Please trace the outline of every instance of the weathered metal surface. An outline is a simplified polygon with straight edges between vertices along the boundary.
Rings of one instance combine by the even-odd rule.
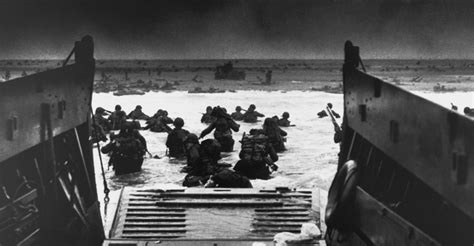
[[[50,109],[51,126],[54,137],[87,121],[91,98],[92,90],[92,84],[94,73],[94,62],[90,63],[77,63],[49,71],[38,73],[33,75],[4,82],[0,84],[0,115],[2,115],[2,130],[0,130],[0,162],[5,160],[20,152],[32,147],[46,140],[42,125],[43,125],[42,105],[48,105]]]
[[[125,188],[122,192],[115,219],[110,234],[110,239],[165,240],[189,240],[193,239],[200,240],[208,238],[213,240],[226,239],[231,239],[242,242],[249,238],[260,239],[267,241],[271,240],[276,233],[285,231],[299,233],[302,223],[309,222],[318,223],[320,210],[314,211],[312,207],[312,191],[304,190],[286,191],[246,189],[215,189],[193,188],[182,190],[149,190]]]
[[[10,225],[0,222],[0,231],[9,236],[0,235],[0,245],[97,245],[103,241],[103,231],[96,191],[91,144],[89,140],[90,123],[89,121],[95,63],[93,56],[93,39],[87,36],[76,43],[70,57],[75,54],[75,64],[0,83],[0,119],[4,127],[0,131],[0,190],[0,221],[12,221]],[[18,211],[27,212],[28,218],[24,220],[18,216]],[[21,204],[15,204],[16,199],[26,196],[32,199],[23,199]]]
[[[387,207],[372,197],[368,193],[357,187],[355,198],[356,215],[355,222],[355,226],[376,245],[391,245],[395,246],[402,245],[430,245],[428,246],[442,245],[393,212]]]
[[[348,126],[425,183],[447,200],[472,218],[474,217],[474,167],[474,133],[474,121],[466,117],[376,78],[354,69],[345,69],[344,79],[345,93],[344,98],[347,121]]]

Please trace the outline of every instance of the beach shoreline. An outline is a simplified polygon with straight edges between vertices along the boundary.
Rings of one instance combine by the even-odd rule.
[[[228,62],[228,60],[97,60],[94,91],[99,93],[103,91],[115,91],[119,88],[131,88],[144,89],[144,91],[157,91],[167,84],[177,91],[192,91],[198,87],[205,92],[212,88],[216,91],[254,90],[265,91],[321,91],[342,93],[342,60],[232,60],[233,66],[236,71],[244,71],[246,76],[244,80],[215,80],[216,67]],[[411,91],[434,91],[437,85],[440,90],[434,92],[474,91],[474,60],[368,60],[363,62],[367,72],[387,82]],[[62,66],[62,60],[0,60],[0,81],[10,80],[20,77],[24,74],[31,74]],[[272,70],[271,84],[264,84],[266,79],[265,73]],[[5,76],[8,70],[9,76]],[[98,90],[98,86],[103,88]]]

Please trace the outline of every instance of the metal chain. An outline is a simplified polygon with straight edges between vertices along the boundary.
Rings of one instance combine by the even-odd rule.
[[[107,205],[110,199],[109,196],[110,189],[109,191],[105,175],[105,171],[103,165],[102,157],[100,149],[100,142],[97,142],[97,149],[98,151],[102,175],[104,188],[104,192],[105,196],[104,197],[104,201],[105,205]],[[90,106],[90,112],[92,116],[92,121],[93,127],[94,127],[98,126],[96,124],[94,114],[93,116],[92,106]],[[100,139],[99,138],[97,131],[94,129],[96,139]]]

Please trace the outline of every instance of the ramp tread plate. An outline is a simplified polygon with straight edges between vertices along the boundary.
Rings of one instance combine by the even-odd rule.
[[[181,233],[185,233],[186,231],[186,229],[171,228],[160,228],[140,227],[134,227],[130,228],[126,227],[123,229],[123,233],[131,233],[142,232],[146,233],[147,232],[151,233],[158,232],[162,232]]]
[[[320,221],[315,217],[320,215],[312,210],[312,192],[305,190],[301,191],[242,189],[211,189],[197,188],[178,190],[144,189],[137,189],[125,188],[121,196],[115,225],[112,229],[111,238],[134,239],[186,239],[221,238],[225,239],[234,238],[246,238],[271,239],[275,233],[287,231],[298,233],[302,223]],[[208,235],[212,232],[216,235]]]
[[[175,217],[183,217],[187,215],[184,213],[167,212],[153,211],[129,211],[127,210],[126,214],[132,216],[156,216]]]
[[[180,222],[174,222],[176,223],[168,222],[158,222],[152,221],[154,222],[146,221],[137,221],[135,222],[128,222],[123,226],[126,227],[185,227],[186,225],[186,223]]]
[[[142,221],[147,222],[145,221],[154,222],[152,221],[159,222],[175,222],[186,221],[186,219],[182,217],[155,217],[151,216],[147,217],[132,217],[130,216],[125,219],[126,222],[138,222]]]

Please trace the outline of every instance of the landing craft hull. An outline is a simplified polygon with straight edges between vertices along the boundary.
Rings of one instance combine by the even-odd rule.
[[[351,209],[344,219],[350,225],[335,224],[328,227],[327,239],[328,245],[472,245],[474,241],[472,230],[474,225],[474,169],[468,167],[474,163],[474,121],[464,116],[358,70],[355,62],[347,57],[348,52],[346,49],[346,62],[343,69],[344,89],[344,134],[340,156],[339,167],[341,171],[345,161],[354,160],[357,164],[357,172],[358,182],[352,193],[353,197],[349,205]],[[356,46],[348,49],[353,54]]]
[[[93,56],[93,45],[92,38],[86,37],[75,44],[75,64],[5,82],[0,84],[0,114],[2,118],[3,129],[0,134],[0,245],[99,245],[103,239],[103,232],[96,189],[91,145],[89,141],[90,121],[90,110],[95,63]]]

